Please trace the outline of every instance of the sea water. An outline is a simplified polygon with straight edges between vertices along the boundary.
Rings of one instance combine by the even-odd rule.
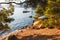
[[[10,23],[9,22],[10,30],[6,31],[2,30],[4,31],[0,31],[0,36],[6,35],[7,34],[15,30],[20,29],[23,27],[28,26],[26,25],[31,25],[32,24],[34,19],[33,18],[29,18],[29,16],[33,16],[34,14],[34,10],[32,8],[28,8],[26,9],[20,5],[16,5],[15,3],[14,8],[14,13],[13,11],[14,14],[8,17],[14,18],[15,20]],[[9,5],[2,4],[3,7],[7,8],[8,6]],[[30,11],[27,13],[23,13],[23,11]]]

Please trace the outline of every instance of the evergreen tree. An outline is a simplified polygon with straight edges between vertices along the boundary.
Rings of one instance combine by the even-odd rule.
[[[48,26],[51,27],[51,26],[54,27],[55,25],[60,25],[60,0],[28,0],[30,5],[35,4],[33,6],[35,5],[36,8],[35,15],[34,17],[36,21],[39,17],[44,16],[47,17],[45,19],[43,19],[42,23],[39,23],[42,24],[42,26],[44,26],[44,27],[48,27]],[[46,19],[47,18],[47,19]]]
[[[14,12],[14,7],[11,3],[8,9],[8,10],[4,8],[0,11],[0,28],[9,29],[10,28],[7,23],[8,22],[10,22],[14,19],[7,17],[10,16],[10,13]],[[5,25],[4,26],[4,24],[5,24]]]

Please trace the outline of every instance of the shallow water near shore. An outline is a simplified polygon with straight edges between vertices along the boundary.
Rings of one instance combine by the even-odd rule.
[[[9,26],[12,26],[10,27],[11,29],[7,31],[5,30],[6,31],[2,30],[4,31],[0,31],[0,36],[6,35],[7,34],[15,30],[20,29],[25,26],[30,25],[32,25],[34,19],[33,18],[29,18],[29,16],[33,16],[34,14],[34,10],[32,8],[28,8],[26,9],[20,5],[14,5],[14,14],[8,17],[14,18],[15,20],[10,23],[9,22]],[[26,10],[31,12],[25,13],[23,13],[23,11],[27,11]],[[3,6],[4,6],[4,5],[3,4]]]

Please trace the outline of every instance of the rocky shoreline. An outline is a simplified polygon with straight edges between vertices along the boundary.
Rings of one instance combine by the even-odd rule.
[[[30,28],[30,26],[26,26],[20,29],[18,29],[6,35],[0,36],[0,40],[2,40],[10,36],[11,35],[17,35],[17,33],[18,33],[24,29],[29,28]]]
[[[8,40],[9,36],[14,35],[18,38],[16,39],[23,40],[60,40],[60,30],[55,28],[53,29],[47,29],[49,28],[41,29],[35,29],[28,27],[20,30],[16,30],[12,32],[7,35],[0,37],[0,40]],[[13,39],[12,38],[12,40],[13,40]]]

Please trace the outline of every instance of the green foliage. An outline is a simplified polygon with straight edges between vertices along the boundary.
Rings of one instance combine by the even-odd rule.
[[[5,24],[4,27],[6,29],[10,29],[9,25],[7,24]]]
[[[60,5],[60,0],[47,0],[47,5],[43,7],[43,6],[39,4],[44,4],[42,3],[38,4],[36,9],[36,13],[34,17],[36,19],[37,19],[41,16],[43,16],[43,15],[47,17],[49,19],[44,19],[42,23],[42,26],[46,26],[44,27],[49,26],[53,26],[59,24],[60,24],[60,8],[59,3]]]
[[[31,6],[34,7],[38,6],[36,5],[39,4],[44,7],[46,6],[47,2],[47,0],[26,0],[26,3]]]
[[[48,20],[46,19],[44,19],[43,23],[42,21],[42,26],[45,27],[50,26],[48,24]]]
[[[15,19],[11,18],[5,18],[5,22],[9,22],[9,23]]]
[[[14,6],[11,4],[10,4],[8,12],[10,13],[14,12]]]
[[[14,12],[14,6],[10,3],[10,5],[7,11],[7,9],[4,8],[0,11],[0,23],[2,23],[0,24],[0,28],[6,28],[9,29],[10,27],[8,25],[7,22],[10,22],[14,20],[13,18],[8,18],[8,16],[10,16],[10,13]],[[5,23],[6,23],[6,24]],[[4,25],[5,24],[5,25]]]
[[[7,24],[0,23],[0,30],[7,29],[5,30],[10,29],[10,26],[6,23]]]
[[[43,8],[39,5],[37,5],[36,12],[34,13],[36,13],[34,17],[36,19],[38,19],[38,17],[43,16],[43,12],[44,12]]]

